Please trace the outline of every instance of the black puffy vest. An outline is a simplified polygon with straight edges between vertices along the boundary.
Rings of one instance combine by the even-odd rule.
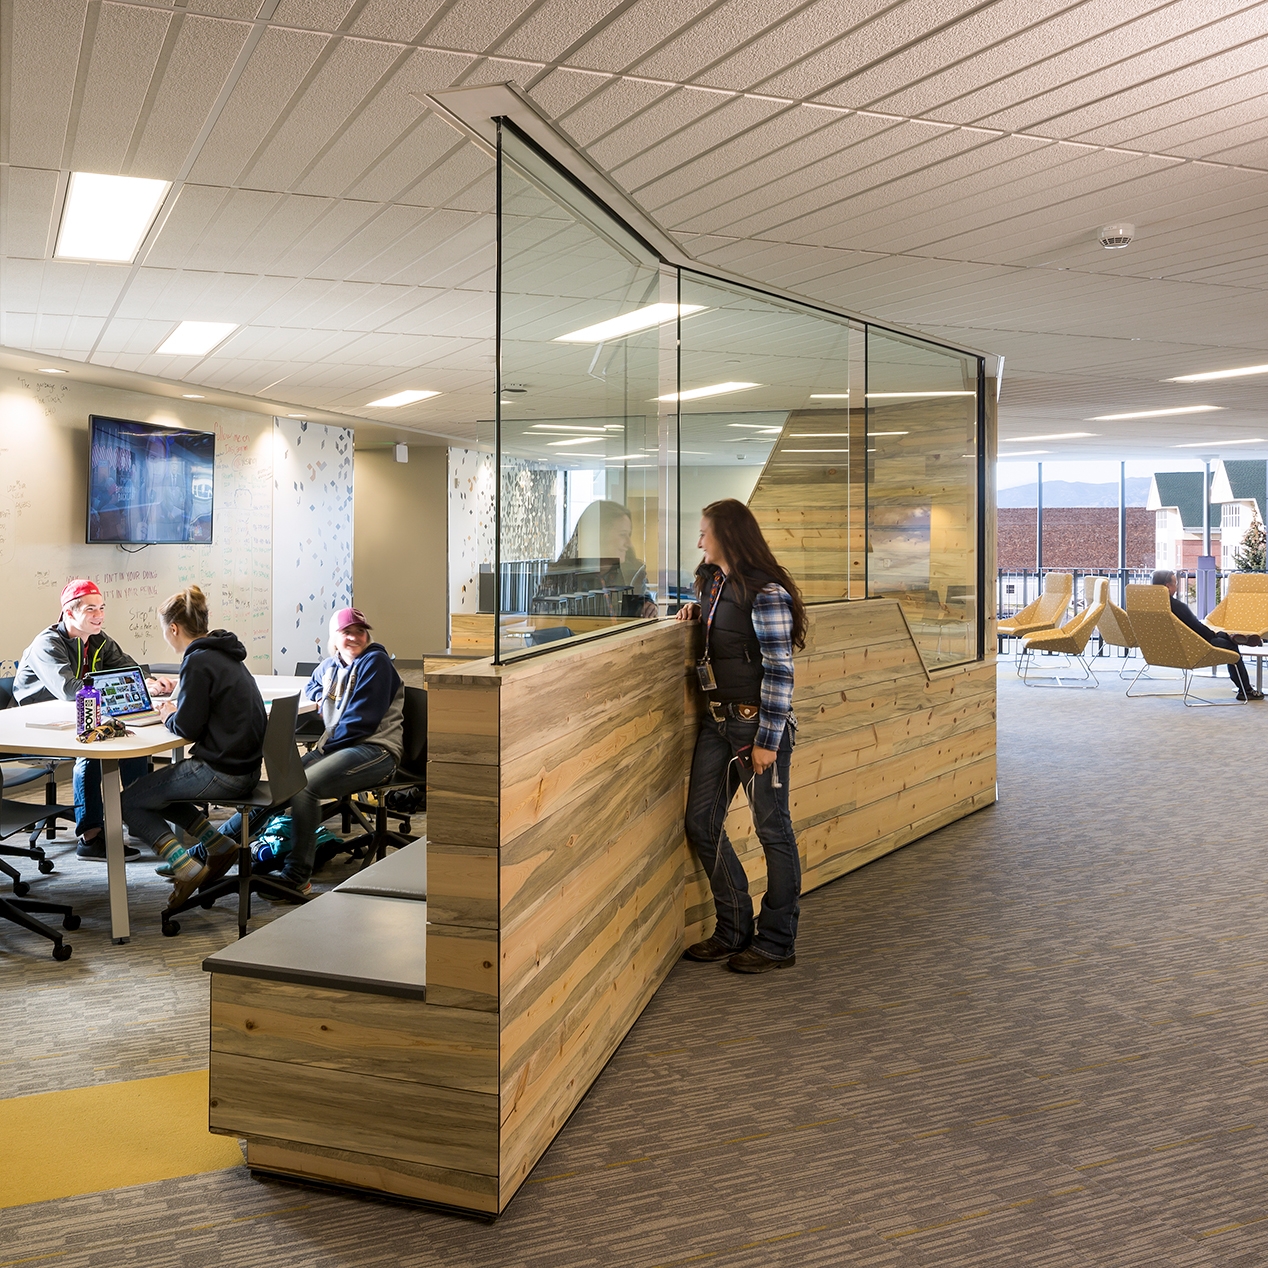
[[[762,574],[746,574],[746,592],[743,600],[729,576],[722,588],[709,629],[707,649],[718,687],[706,694],[711,698],[725,703],[759,703],[763,672],[761,649],[752,624],[752,607],[754,595],[772,579]],[[709,568],[709,587],[716,570]],[[706,600],[711,589],[705,588]]]

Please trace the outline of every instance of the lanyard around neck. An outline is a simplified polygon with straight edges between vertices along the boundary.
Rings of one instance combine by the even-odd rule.
[[[76,678],[81,680],[84,676],[85,665],[84,660],[89,640],[76,640],[78,655],[78,667]],[[95,672],[104,642],[94,651],[88,667],[89,672]]]

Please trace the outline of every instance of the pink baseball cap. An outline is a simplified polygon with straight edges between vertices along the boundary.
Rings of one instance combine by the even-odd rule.
[[[69,581],[61,592],[60,603],[63,610],[77,600],[94,595],[100,597],[101,593],[98,586],[90,580],[80,578]]]
[[[364,615],[360,610],[354,607],[347,607],[334,612],[330,622],[330,631],[332,635],[340,632],[352,626],[361,626],[368,630],[372,629]]]

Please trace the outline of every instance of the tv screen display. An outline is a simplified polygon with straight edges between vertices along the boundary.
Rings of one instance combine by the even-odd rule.
[[[212,543],[215,435],[90,415],[90,449],[88,480],[87,542],[92,543],[143,544]]]

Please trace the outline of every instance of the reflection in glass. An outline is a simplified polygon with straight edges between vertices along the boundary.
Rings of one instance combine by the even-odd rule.
[[[869,595],[899,597],[926,665],[949,664],[977,657],[977,498],[978,358],[869,327],[867,343]]]

